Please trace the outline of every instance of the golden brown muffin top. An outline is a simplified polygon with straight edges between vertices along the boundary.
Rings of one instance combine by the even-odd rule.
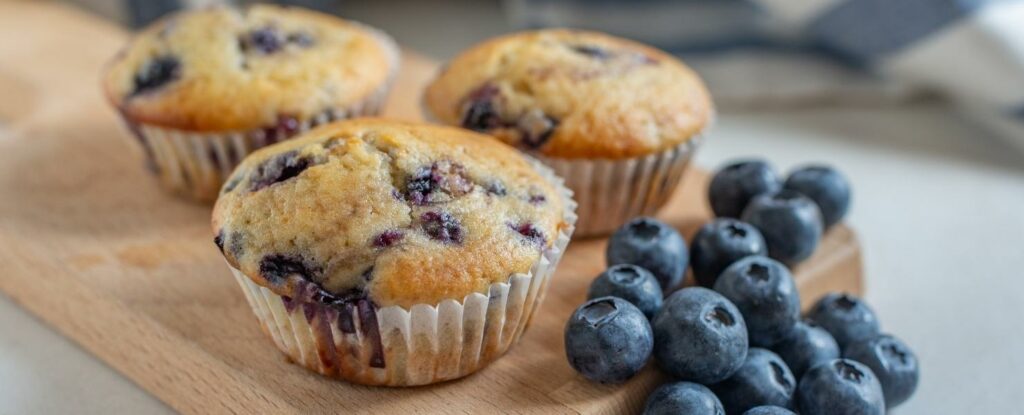
[[[700,133],[711,120],[713,113],[710,97],[703,83],[692,70],[670,55],[646,45],[600,33],[559,29],[552,29],[512,34],[490,40],[469,49],[453,59],[428,87],[424,97],[425,110],[439,121],[493,134],[509,144],[550,157],[616,159],[642,156],[670,148]]]
[[[138,34],[110,63],[103,79],[104,89],[109,101],[134,121],[185,130],[206,131],[240,131],[274,126],[280,118],[309,119],[331,110],[345,110],[362,103],[383,89],[397,70],[397,50],[390,39],[375,29],[327,15],[298,8],[257,5],[241,11],[222,7],[174,14],[151,25]]]
[[[567,226],[562,190],[539,174],[534,164],[511,148],[490,137],[456,128],[370,119],[339,122],[320,127],[294,139],[261,149],[246,158],[226,183],[214,209],[212,223],[218,245],[229,263],[258,283],[279,294],[331,303],[368,298],[380,307],[438,303],[449,298],[460,301],[468,294],[486,291],[493,282],[504,282],[515,273],[526,273]],[[313,282],[314,293],[302,293],[306,282]]]

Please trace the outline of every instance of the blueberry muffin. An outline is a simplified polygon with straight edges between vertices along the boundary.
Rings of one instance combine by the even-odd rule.
[[[281,349],[295,361],[321,373],[365,384],[404,386],[431,383],[468,375],[503,354],[526,326],[574,227],[573,203],[568,192],[548,169],[492,138],[457,128],[364,119],[327,124],[296,138],[254,152],[240,164],[222,190],[214,209],[212,223],[216,242],[264,326]]]
[[[247,9],[211,8],[171,15],[142,30],[109,64],[102,79],[104,93],[142,145],[150,167],[168,189],[198,200],[213,201],[223,181],[242,158],[257,148],[280,141],[324,122],[377,113],[399,65],[397,49],[388,37],[375,29],[305,9],[258,5]]]
[[[599,33],[557,29],[518,33],[493,39],[471,48],[450,61],[424,92],[424,106],[427,117],[448,124],[486,132],[541,159],[566,180],[580,204],[580,223],[577,232],[590,235],[610,232],[630,218],[655,212],[674,190],[698,140],[713,119],[713,108],[708,92],[699,77],[679,60],[649,46]]]

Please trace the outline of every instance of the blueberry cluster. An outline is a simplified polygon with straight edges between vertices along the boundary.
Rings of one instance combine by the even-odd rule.
[[[565,329],[566,354],[571,366],[591,381],[609,384],[625,382],[643,369],[652,357],[660,370],[675,379],[652,392],[647,401],[644,414],[795,414],[881,414],[907,400],[916,389],[919,373],[916,357],[901,340],[881,332],[877,316],[863,301],[850,295],[834,293],[821,298],[806,315],[801,316],[800,297],[791,272],[785,264],[768,256],[771,244],[756,226],[731,218],[717,218],[700,229],[689,248],[676,229],[651,217],[629,221],[610,238],[606,254],[609,267],[592,282],[588,295],[590,300],[575,310]],[[689,264],[699,285],[677,289]]]
[[[790,265],[795,264],[809,257],[815,250],[824,231],[839,222],[847,212],[850,204],[850,186],[846,179],[832,167],[820,165],[810,165],[796,169],[783,182],[772,166],[763,160],[744,160],[728,164],[715,173],[709,187],[709,201],[715,215],[721,218],[739,218],[760,230],[770,257]]]

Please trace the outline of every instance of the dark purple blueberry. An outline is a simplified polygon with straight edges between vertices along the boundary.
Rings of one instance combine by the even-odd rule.
[[[419,168],[408,180],[406,184],[406,198],[416,205],[422,205],[444,201],[437,196],[439,192],[451,197],[458,197],[470,192],[473,187],[473,183],[466,174],[464,167],[460,164],[444,160],[433,163],[430,167]]]
[[[870,368],[860,363],[846,359],[837,359],[814,366],[800,379],[797,394],[798,407],[801,414],[810,415],[882,415],[886,413],[883,392],[879,381]]]
[[[502,121],[495,105],[496,99],[501,91],[494,85],[490,83],[485,83],[468,95],[463,106],[463,115],[461,124],[464,128],[484,132],[502,125]]]
[[[499,196],[503,196],[507,195],[507,189],[504,183],[499,180],[495,179],[488,184],[487,188],[487,192],[494,195]]]
[[[840,358],[840,350],[838,344],[829,332],[810,321],[803,321],[797,323],[787,337],[772,347],[775,352],[785,361],[798,379],[808,370],[818,364]]]
[[[308,264],[303,258],[295,256],[282,254],[271,254],[264,257],[260,263],[260,274],[272,284],[280,284],[290,276],[296,275],[307,281],[314,281],[317,274],[319,274],[320,270]]]
[[[404,237],[404,233],[398,230],[386,230],[376,236],[373,240],[372,244],[374,247],[381,248],[389,247],[401,241]]]
[[[607,265],[628,264],[638,265],[650,271],[658,280],[663,290],[667,292],[676,287],[682,281],[688,260],[687,248],[683,238],[676,229],[656,219],[648,217],[640,217],[632,220],[617,230],[609,239],[606,251]]]
[[[538,109],[534,109],[527,112],[520,117],[516,124],[517,129],[521,132],[521,144],[525,147],[531,149],[537,149],[544,145],[550,138],[558,124],[557,120],[548,116],[542,111]]]
[[[919,368],[916,356],[902,341],[890,335],[884,334],[868,340],[857,342],[847,346],[843,353],[844,357],[861,363],[869,367],[878,378],[881,384],[887,408],[896,407],[911,397],[917,388],[919,377]]]
[[[264,54],[271,54],[280,50],[285,45],[278,31],[270,27],[264,27],[253,30],[248,33],[243,43],[247,49],[254,49]]]
[[[713,384],[728,378],[744,364],[748,349],[748,340],[746,324],[739,310],[726,298],[714,291],[701,287],[689,287],[677,291],[665,299],[663,306],[652,321],[655,340],[654,354],[662,371],[679,379],[705,384]]]
[[[760,405],[772,405],[788,408],[793,407],[794,394],[797,386],[797,382],[790,370],[779,356],[767,350],[755,347],[749,350],[745,362],[731,377],[711,387],[721,401],[727,413],[732,414],[741,414],[750,409]]]
[[[723,217],[739,218],[750,201],[756,196],[766,193],[773,193],[781,189],[782,184],[778,175],[771,165],[762,160],[745,160],[726,165],[715,174],[709,186],[709,202],[716,216]]]
[[[819,299],[807,314],[807,318],[819,325],[832,335],[842,350],[848,345],[860,341],[868,340],[877,336],[880,330],[880,323],[874,311],[862,300],[854,296],[843,293],[831,293]]]
[[[431,211],[422,214],[420,218],[422,229],[430,238],[443,243],[451,243],[458,244],[462,242],[464,237],[462,227],[456,218],[446,212]]]
[[[242,180],[242,176],[236,175],[227,181],[222,190],[223,194],[229,193],[235,189]]]
[[[526,242],[539,248],[545,247],[547,241],[545,234],[531,223],[526,223],[514,224],[510,223],[509,227],[523,237],[524,237]]]
[[[168,55],[163,55],[154,58],[147,62],[134,77],[132,96],[139,95],[159,88],[170,82],[177,80],[181,75],[181,63],[176,57]]]
[[[214,239],[215,244],[221,252],[223,255],[224,251],[224,234],[223,230],[220,230],[216,235]]]
[[[718,218],[702,226],[692,241],[690,249],[690,264],[696,281],[702,286],[711,288],[721,273],[731,264],[745,257],[755,255],[767,255],[767,246],[761,233],[751,225],[731,218]]]
[[[243,251],[244,239],[244,234],[237,231],[228,233],[226,244],[228,253],[232,255],[235,258],[241,258]]]
[[[311,47],[314,43],[314,39],[309,33],[300,31],[291,33],[287,36],[287,42],[295,44],[301,47]]]
[[[292,136],[299,132],[301,126],[299,121],[295,116],[280,114],[277,118],[274,125],[264,129],[264,139],[266,140],[266,144],[272,144]]]
[[[272,185],[276,183],[282,182],[297,176],[307,169],[315,164],[310,158],[301,156],[294,150],[276,156],[256,167],[250,174],[250,191],[255,192]]]
[[[798,291],[791,273],[783,264],[763,256],[749,256],[732,264],[723,272],[714,285],[714,289],[735,304],[743,316],[747,326],[751,346],[768,347],[788,336],[800,319],[800,301]]]
[[[569,48],[578,53],[594,59],[603,60],[609,59],[613,55],[609,51],[599,46],[583,44],[578,44],[576,45],[570,45]]]
[[[546,202],[546,196],[538,194],[534,194],[529,196],[528,202],[533,205],[538,205],[542,204]]]
[[[610,296],[621,298],[633,304],[645,314],[646,318],[651,319],[661,307],[663,302],[663,293],[657,280],[650,272],[636,265],[621,264],[610,267],[599,275],[590,285],[588,293],[588,299]]]
[[[642,415],[726,415],[719,399],[706,387],[697,383],[685,382],[674,382],[665,384],[657,388],[647,399],[644,410]]]
[[[633,305],[622,299],[614,297],[603,297],[588,301],[579,307],[572,315],[566,325],[564,337],[566,355],[571,366],[582,375],[592,381],[609,384],[621,383],[635,376],[647,363],[650,357],[653,345],[651,326],[642,312]]]
[[[851,197],[851,188],[849,183],[843,175],[830,166],[811,165],[802,167],[792,172],[784,183],[784,188],[803,194],[815,202],[818,206],[822,214],[824,225],[826,229],[841,221],[848,211]]]
[[[787,264],[796,264],[811,256],[819,244],[823,231],[822,221],[820,211],[813,201],[806,197],[790,190],[782,190],[771,194],[763,194],[753,198],[744,211],[742,219],[757,228],[761,233],[767,244],[769,256]]]

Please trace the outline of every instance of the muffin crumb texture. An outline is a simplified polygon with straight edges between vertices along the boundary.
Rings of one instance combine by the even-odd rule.
[[[659,50],[634,42],[594,32],[553,29],[514,34],[490,40],[470,49],[452,60],[427,89],[425,99],[427,110],[441,122],[490,133],[519,148],[552,157],[617,159],[642,156],[670,148],[700,133],[709,122],[713,111],[708,93],[697,75],[675,58]]]
[[[351,304],[365,299],[377,306],[435,304],[447,299],[459,301],[472,292],[484,293],[492,283],[505,281],[514,273],[527,273],[564,227],[562,197],[523,156],[492,138],[454,128],[363,119],[331,124],[314,130],[301,137],[263,149],[246,158],[223,188],[213,214],[215,242],[232,266],[279,295],[330,304]]]
[[[129,118],[139,122],[190,131],[237,131],[281,128],[284,120],[311,119],[339,108],[349,108],[367,100],[387,84],[397,68],[397,52],[389,38],[372,28],[323,14],[298,8],[257,5],[242,10],[220,7],[173,14],[151,25],[136,36],[108,67],[103,83],[108,100]]]

